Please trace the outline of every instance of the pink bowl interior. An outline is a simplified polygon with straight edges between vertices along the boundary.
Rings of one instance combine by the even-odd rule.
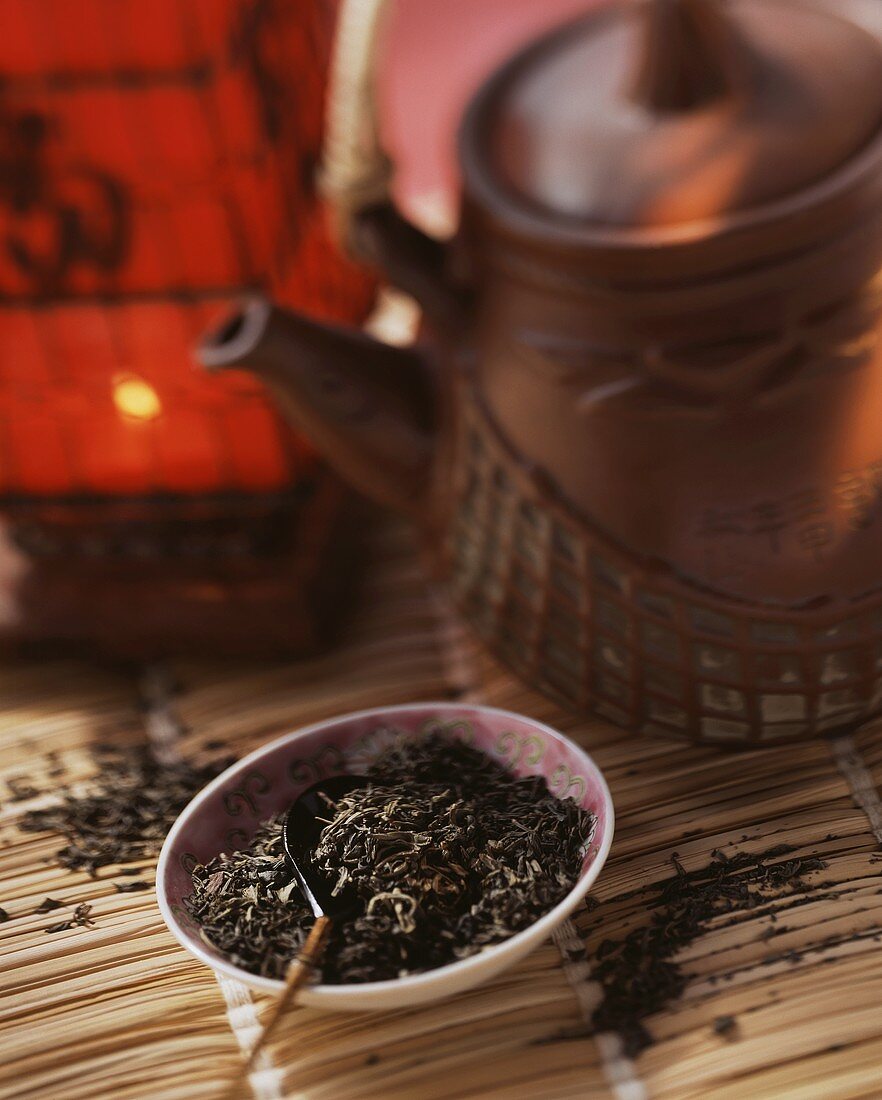
[[[235,765],[184,812],[181,826],[170,837],[163,855],[162,889],[183,936],[205,951],[207,947],[182,902],[191,891],[191,869],[223,851],[231,851],[246,845],[262,821],[286,809],[302,790],[324,777],[348,772],[360,775],[391,742],[403,737],[417,739],[436,731],[462,740],[487,754],[518,776],[542,775],[554,795],[573,798],[596,816],[596,826],[587,841],[582,876],[589,870],[611,824],[607,819],[608,796],[602,778],[590,760],[568,741],[525,718],[463,705],[450,704],[445,706],[419,705],[349,716],[316,726],[301,735],[277,741],[258,753],[256,761]]]

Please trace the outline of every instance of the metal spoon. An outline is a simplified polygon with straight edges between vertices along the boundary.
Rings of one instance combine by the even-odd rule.
[[[318,782],[301,793],[289,809],[282,827],[282,836],[285,853],[301,892],[316,917],[316,922],[338,918],[351,910],[357,900],[351,889],[333,893],[334,885],[314,864],[312,857],[328,818],[329,803],[335,803],[351,791],[366,785],[367,781],[364,776],[338,775]]]
[[[301,793],[289,809],[282,826],[282,838],[287,859],[299,888],[316,919],[302,948],[290,965],[286,974],[284,989],[275,1004],[265,1027],[243,1066],[242,1075],[250,1071],[258,1055],[270,1038],[287,1007],[321,961],[334,921],[349,912],[358,900],[352,891],[333,892],[334,884],[315,866],[312,856],[327,819],[329,806],[353,790],[366,785],[365,776],[341,775],[321,780]],[[239,1079],[233,1086],[233,1096]]]

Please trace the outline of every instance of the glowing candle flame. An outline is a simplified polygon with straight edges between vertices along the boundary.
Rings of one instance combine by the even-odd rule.
[[[160,415],[162,408],[159,396],[151,385],[141,378],[131,375],[114,377],[113,384],[113,401],[118,411],[127,418],[144,421],[155,419]]]

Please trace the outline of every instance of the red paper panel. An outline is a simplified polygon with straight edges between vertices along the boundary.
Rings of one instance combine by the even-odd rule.
[[[304,443],[293,441],[256,382],[241,375],[209,377],[195,373],[190,348],[209,314],[221,312],[245,290],[259,285],[287,304],[352,322],[362,319],[373,297],[371,280],[338,257],[327,236],[308,167],[318,156],[333,3],[315,0],[0,0],[0,492],[39,496],[72,493],[127,495],[284,489],[314,460]]]

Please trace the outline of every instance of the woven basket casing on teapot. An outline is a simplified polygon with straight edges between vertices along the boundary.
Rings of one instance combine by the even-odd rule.
[[[523,678],[579,711],[595,710],[628,729],[736,746],[803,738],[860,721],[882,708],[882,356],[878,344],[882,255],[882,43],[828,5],[792,0],[657,0],[593,13],[534,44],[491,77],[469,107],[459,138],[464,187],[462,229],[449,249],[421,235],[375,193],[351,215],[348,242],[421,300],[433,338],[427,351],[390,349],[255,302],[201,349],[207,367],[248,366],[266,379],[284,407],[355,484],[416,517],[469,622]]]

